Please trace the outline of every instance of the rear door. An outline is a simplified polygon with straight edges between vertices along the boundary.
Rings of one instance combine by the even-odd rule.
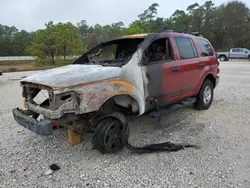
[[[230,54],[230,58],[233,59],[239,59],[240,55],[240,49],[238,48],[233,48],[232,50],[231,48]]]
[[[201,72],[201,68],[202,64],[200,66],[200,61],[198,53],[194,43],[193,39],[188,37],[181,37],[177,36],[179,37],[175,37],[176,44],[178,48],[179,54],[179,58],[180,66],[182,74],[182,93],[181,98],[186,98],[186,96],[189,96],[193,94],[198,83]]]
[[[201,79],[207,72],[208,71],[212,71],[214,75],[215,74],[217,73],[218,65],[219,63],[215,52],[212,46],[208,40],[203,38],[197,38],[195,39],[198,49],[199,47],[199,50],[200,56],[198,65],[199,71],[200,72],[199,79],[197,79],[198,82],[202,80]],[[196,92],[198,92],[199,88],[200,87],[196,88]]]

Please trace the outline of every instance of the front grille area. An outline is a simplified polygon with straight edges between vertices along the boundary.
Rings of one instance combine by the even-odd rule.
[[[54,94],[53,93],[48,87],[39,85],[31,84],[25,84],[23,87],[23,97],[24,97],[28,100],[26,101],[35,105],[40,106],[44,108],[50,108],[53,103]]]
[[[55,95],[53,91],[48,87],[39,85],[31,84],[26,84],[24,85],[24,89],[23,96],[27,99],[26,101],[36,106],[38,106],[46,109],[55,110],[59,109],[62,106],[67,109],[67,105],[71,110],[71,106],[77,102],[75,94],[73,91],[71,91],[64,93]]]

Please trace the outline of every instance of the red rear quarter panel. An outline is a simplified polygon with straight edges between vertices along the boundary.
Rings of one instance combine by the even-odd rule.
[[[212,49],[214,55],[212,56],[206,56],[208,57],[203,56],[202,52],[199,46],[199,45],[195,39],[200,37],[195,37],[194,36],[193,40],[195,44],[197,50],[200,57],[200,62],[204,63],[205,65],[201,71],[200,74],[199,81],[196,88],[195,89],[195,94],[199,94],[198,93],[206,77],[210,74],[216,79],[217,79],[220,70],[219,67],[219,62],[216,55],[216,52],[213,46],[208,39],[204,38],[201,37],[201,39],[206,40],[210,45]]]
[[[206,77],[210,74],[214,76],[215,79],[216,75],[214,71],[214,70],[211,65],[208,65],[204,67],[200,75],[198,83],[196,88],[195,89],[195,94],[198,94],[201,87]]]

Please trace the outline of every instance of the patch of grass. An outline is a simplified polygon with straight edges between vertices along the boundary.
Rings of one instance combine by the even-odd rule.
[[[12,68],[7,68],[7,72],[17,72],[19,70],[17,68],[11,67]]]
[[[59,66],[63,66],[68,65],[73,63],[73,61],[71,60],[60,60],[55,62],[57,63],[56,64]]]
[[[4,61],[0,61],[0,66],[7,66],[22,65],[29,65],[27,64],[31,65],[35,63],[34,62],[33,60],[12,60],[8,61],[6,60]]]
[[[55,59],[55,65],[52,65],[51,60],[46,58],[40,58],[35,61],[23,60],[18,60],[4,61],[0,61],[0,72],[14,72],[25,71],[40,70],[49,69],[67,65],[73,63],[74,60],[68,60],[58,59],[60,58]]]

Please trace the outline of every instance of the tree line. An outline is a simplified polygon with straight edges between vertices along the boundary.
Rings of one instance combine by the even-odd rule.
[[[56,57],[61,56],[65,60],[67,56],[76,55],[80,55],[88,49],[103,41],[109,40],[123,35],[132,34],[143,33],[162,32],[166,30],[177,30],[189,32],[199,32],[205,37],[209,39],[217,51],[228,50],[232,47],[241,47],[250,48],[250,10],[244,2],[240,1],[231,1],[216,7],[212,1],[206,1],[203,5],[195,3],[187,7],[186,10],[177,10],[168,18],[158,17],[158,10],[159,6],[156,2],[149,6],[147,10],[138,15],[137,19],[125,27],[123,21],[103,26],[99,24],[90,27],[85,19],[75,25],[69,22],[65,23],[59,23],[55,24],[51,21],[45,24],[45,29],[40,29],[33,32],[28,32],[24,30],[19,31],[16,27],[12,26],[11,27],[0,24],[0,56],[16,56],[29,55],[38,56],[40,61],[48,61],[54,64],[56,61]]]

